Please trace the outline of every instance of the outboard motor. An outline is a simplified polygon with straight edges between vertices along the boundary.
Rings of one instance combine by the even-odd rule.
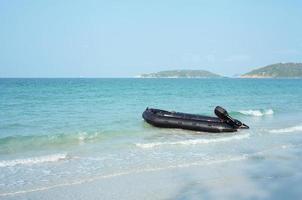
[[[232,126],[237,129],[241,128],[246,129],[250,128],[249,127],[238,120],[232,118],[225,109],[219,106],[217,106],[214,111],[217,117],[219,118],[228,124]]]

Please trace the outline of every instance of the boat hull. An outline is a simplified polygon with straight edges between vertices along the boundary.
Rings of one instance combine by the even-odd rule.
[[[237,131],[237,129],[221,120],[220,118],[189,114],[186,113],[172,112],[156,109],[148,108],[142,114],[143,119],[148,123],[154,126],[164,128],[177,128],[196,131],[217,133],[222,132],[233,132]]]

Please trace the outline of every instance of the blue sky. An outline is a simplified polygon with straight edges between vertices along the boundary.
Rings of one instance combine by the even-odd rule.
[[[256,67],[279,62],[302,62],[302,1],[296,0],[287,1],[271,0],[250,0],[240,1],[232,0],[186,1],[164,0],[144,1],[80,1],[72,0],[68,1],[0,0],[0,77],[123,77],[134,76],[142,73],[173,69],[204,69],[229,76],[246,72]]]

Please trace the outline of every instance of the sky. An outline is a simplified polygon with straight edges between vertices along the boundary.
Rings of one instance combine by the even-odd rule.
[[[228,76],[238,75],[247,72],[252,69],[279,62],[302,62],[302,1],[298,0],[283,1],[285,0],[185,0],[181,1],[173,0],[134,1],[130,0],[95,1],[89,0],[85,1],[69,0],[58,1],[52,0],[0,0],[0,77],[132,77],[140,74],[164,70],[183,69],[202,69]]]

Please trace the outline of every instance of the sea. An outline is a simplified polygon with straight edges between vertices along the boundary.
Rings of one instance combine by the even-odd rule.
[[[58,78],[45,78],[41,79],[31,78],[1,78],[0,83],[0,199],[275,199],[302,199],[302,79],[251,79],[229,78],[207,79],[157,79],[127,78]],[[232,133],[209,133],[175,129],[156,128],[143,121],[142,114],[147,107],[189,113],[214,116],[214,109],[217,105],[224,107],[230,115],[250,126],[250,130],[242,130]]]

